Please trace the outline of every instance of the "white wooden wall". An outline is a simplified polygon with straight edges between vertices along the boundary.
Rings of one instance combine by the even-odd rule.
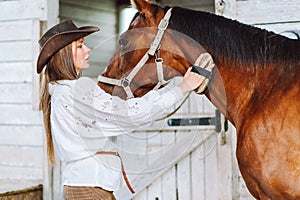
[[[40,0],[21,0],[19,1],[0,1],[0,92],[0,189],[0,193],[10,191],[22,189],[37,185],[43,183],[43,161],[44,157],[43,146],[43,131],[40,113],[37,109],[38,99],[38,78],[35,73],[35,61],[38,51],[37,41],[40,33],[40,20],[46,17],[44,10],[46,1]]]
[[[234,188],[235,182],[239,181],[238,175],[234,168],[236,168],[235,161],[232,148],[232,129],[225,134],[226,139],[226,143],[222,145],[222,134],[215,132],[215,127],[211,125],[207,126],[193,126],[169,127],[162,122],[157,122],[148,127],[145,127],[135,133],[136,138],[140,136],[142,130],[148,130],[148,133],[144,133],[144,140],[135,140],[132,136],[130,145],[123,144],[122,154],[125,159],[126,167],[129,173],[129,178],[138,194],[131,195],[126,186],[116,193],[117,199],[124,200],[132,199],[137,200],[150,200],[155,199],[166,200],[188,199],[193,200],[238,199],[234,197],[239,193],[239,188]],[[214,116],[215,108],[204,96],[193,94],[190,98],[176,114],[170,118],[200,117],[209,116]],[[127,152],[132,152],[130,156]]]
[[[300,15],[299,11],[300,7],[300,0],[276,0],[272,1],[266,0],[216,0],[216,13],[239,21],[244,23],[249,24],[262,28],[278,33],[282,33],[283,31],[290,30],[300,29]]]
[[[35,64],[39,49],[37,42],[41,34],[60,19],[72,18],[78,26],[85,25],[99,25],[102,31],[87,38],[87,44],[94,49],[92,55],[92,68],[85,74],[92,77],[97,76],[108,62],[116,44],[117,22],[116,18],[117,12],[114,1],[108,0],[97,1],[93,0],[86,1],[56,0],[20,0],[18,1],[0,1],[0,74],[0,142],[0,193],[9,191],[22,189],[43,183],[45,199],[58,199],[60,176],[60,168],[54,170],[55,181],[48,175],[52,170],[46,163],[41,115],[38,109],[38,96],[39,78],[35,72]],[[145,140],[138,142],[124,136],[119,138],[115,142],[122,145],[127,152],[139,150],[137,154],[123,152],[127,170],[138,192],[134,199],[190,199],[194,200],[203,199],[211,200],[218,199],[251,199],[243,183],[238,171],[234,154],[235,144],[235,136],[233,127],[226,134],[227,141],[225,145],[221,145],[219,141],[221,135],[214,132],[212,127],[200,128],[186,127],[182,129],[175,129],[160,124],[150,127],[143,127],[135,133],[140,137],[144,135]],[[163,0],[163,4],[179,5],[195,9],[206,10],[250,24],[280,33],[285,30],[300,29],[300,4],[299,0],[226,0],[215,1],[209,0]],[[188,102],[179,113],[193,115],[201,113],[201,116],[213,115],[214,107],[202,97],[197,97]],[[127,199],[131,197],[128,191],[125,187],[116,194],[120,199]],[[149,173],[150,169],[157,168],[165,163],[170,163],[154,173]],[[190,138],[194,140],[184,151],[181,149]],[[192,109],[192,102],[200,103],[200,108]],[[178,152],[182,152],[183,157],[176,157]],[[138,166],[138,173],[134,173]],[[171,158],[172,162],[167,160]]]
[[[215,12],[214,3],[215,5],[214,1],[210,0],[161,0],[162,5],[180,6],[183,7],[191,9],[198,10],[206,11],[214,13]]]

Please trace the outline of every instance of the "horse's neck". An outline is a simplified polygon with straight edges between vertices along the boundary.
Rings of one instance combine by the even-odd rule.
[[[243,116],[247,116],[247,112],[251,106],[251,100],[256,91],[256,87],[255,83],[257,78],[256,75],[250,72],[244,71],[235,70],[230,66],[218,61],[217,60],[217,64],[214,76],[211,85],[209,92],[207,95],[214,105],[234,124],[238,124],[242,119],[243,121]]]
[[[215,60],[217,67],[216,73],[208,96],[214,105],[234,123],[238,123],[238,121],[244,113],[255,90],[255,86],[253,83],[258,77],[256,76],[257,72],[254,66],[251,66],[252,62],[246,63],[241,63],[234,60],[234,57],[223,55],[220,49],[222,45],[217,43],[219,42],[224,44],[228,41],[218,37],[222,28],[210,22],[204,20],[204,22],[200,21],[196,24],[199,26],[198,33],[194,33],[190,30],[177,30],[187,35],[200,44],[211,54]],[[195,18],[189,18],[184,21],[186,27],[189,23],[196,29]],[[188,45],[183,45],[183,51],[187,54],[191,54],[191,49],[196,50]],[[238,53],[238,49],[232,49],[231,55]],[[210,14],[203,13],[204,17]],[[242,67],[238,65],[249,65]],[[237,38],[231,38],[231,40],[235,40]],[[215,17],[212,14],[210,17]],[[239,46],[235,47],[239,49]],[[203,50],[199,50],[200,53]],[[195,58],[195,55],[191,56]]]
[[[251,96],[255,90],[255,85],[253,83],[257,78],[254,71],[246,70],[248,68],[242,68],[238,66],[231,65],[230,62],[222,60],[218,58],[218,59],[213,61],[216,63],[216,67],[214,75],[211,81],[211,86],[209,91],[207,95],[211,101],[222,113],[226,115],[229,120],[235,125],[240,117],[240,115],[244,115],[243,111],[247,105],[250,100]],[[187,57],[192,65],[194,62],[205,50],[194,45],[184,44],[182,46],[182,50],[186,59]],[[216,56],[214,52],[210,52],[215,59]],[[186,66],[186,70],[189,66]]]

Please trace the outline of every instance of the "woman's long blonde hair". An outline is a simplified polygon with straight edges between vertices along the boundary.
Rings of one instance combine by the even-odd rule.
[[[50,113],[51,115],[51,97],[48,90],[48,86],[50,82],[55,82],[61,80],[73,80],[78,78],[78,76],[75,69],[74,64],[72,53],[72,44],[70,44],[60,50],[55,54],[52,57],[48,63],[42,78],[40,98],[40,108],[43,112],[43,117],[46,136],[47,150],[48,159],[50,164],[53,165],[55,164],[54,148],[53,144],[51,128]]]

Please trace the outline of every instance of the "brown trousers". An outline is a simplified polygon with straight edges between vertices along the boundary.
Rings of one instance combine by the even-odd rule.
[[[66,200],[116,200],[113,194],[113,192],[105,190],[99,187],[91,187],[73,186],[64,186],[64,192]]]

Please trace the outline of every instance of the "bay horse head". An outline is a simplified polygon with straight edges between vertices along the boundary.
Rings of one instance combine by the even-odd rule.
[[[139,10],[129,26],[128,30],[119,37],[119,45],[109,64],[99,80],[99,86],[107,92],[119,96],[124,99],[133,96],[138,97],[142,96],[149,91],[155,88],[156,89],[168,82],[172,78],[176,76],[182,76],[186,71],[195,61],[201,53],[206,52],[199,43],[188,36],[179,32],[167,28],[171,14],[171,9],[167,15],[164,15],[168,8],[164,9],[156,5],[143,1],[132,2]],[[108,80],[106,77],[111,78],[115,80]]]
[[[132,4],[139,10],[127,30],[119,39],[119,45],[110,63],[107,67],[102,76],[116,80],[118,86],[99,82],[99,86],[111,94],[126,98],[124,87],[131,90],[135,97],[141,96],[154,88],[159,81],[156,62],[158,57],[163,59],[163,80],[168,80],[174,76],[183,75],[199,56],[205,52],[209,53],[213,58],[217,68],[206,96],[226,117],[236,127],[237,141],[237,148],[236,153],[240,171],[251,194],[257,199],[300,199],[299,185],[300,181],[300,88],[300,40],[291,39],[274,33],[206,12],[196,11],[178,7],[172,8],[165,31],[158,46],[153,54],[147,54],[160,28],[161,22],[167,14],[170,7],[163,8],[143,0],[132,0]],[[131,76],[132,69],[140,62],[142,64],[138,72]],[[125,80],[129,76],[130,80]]]

